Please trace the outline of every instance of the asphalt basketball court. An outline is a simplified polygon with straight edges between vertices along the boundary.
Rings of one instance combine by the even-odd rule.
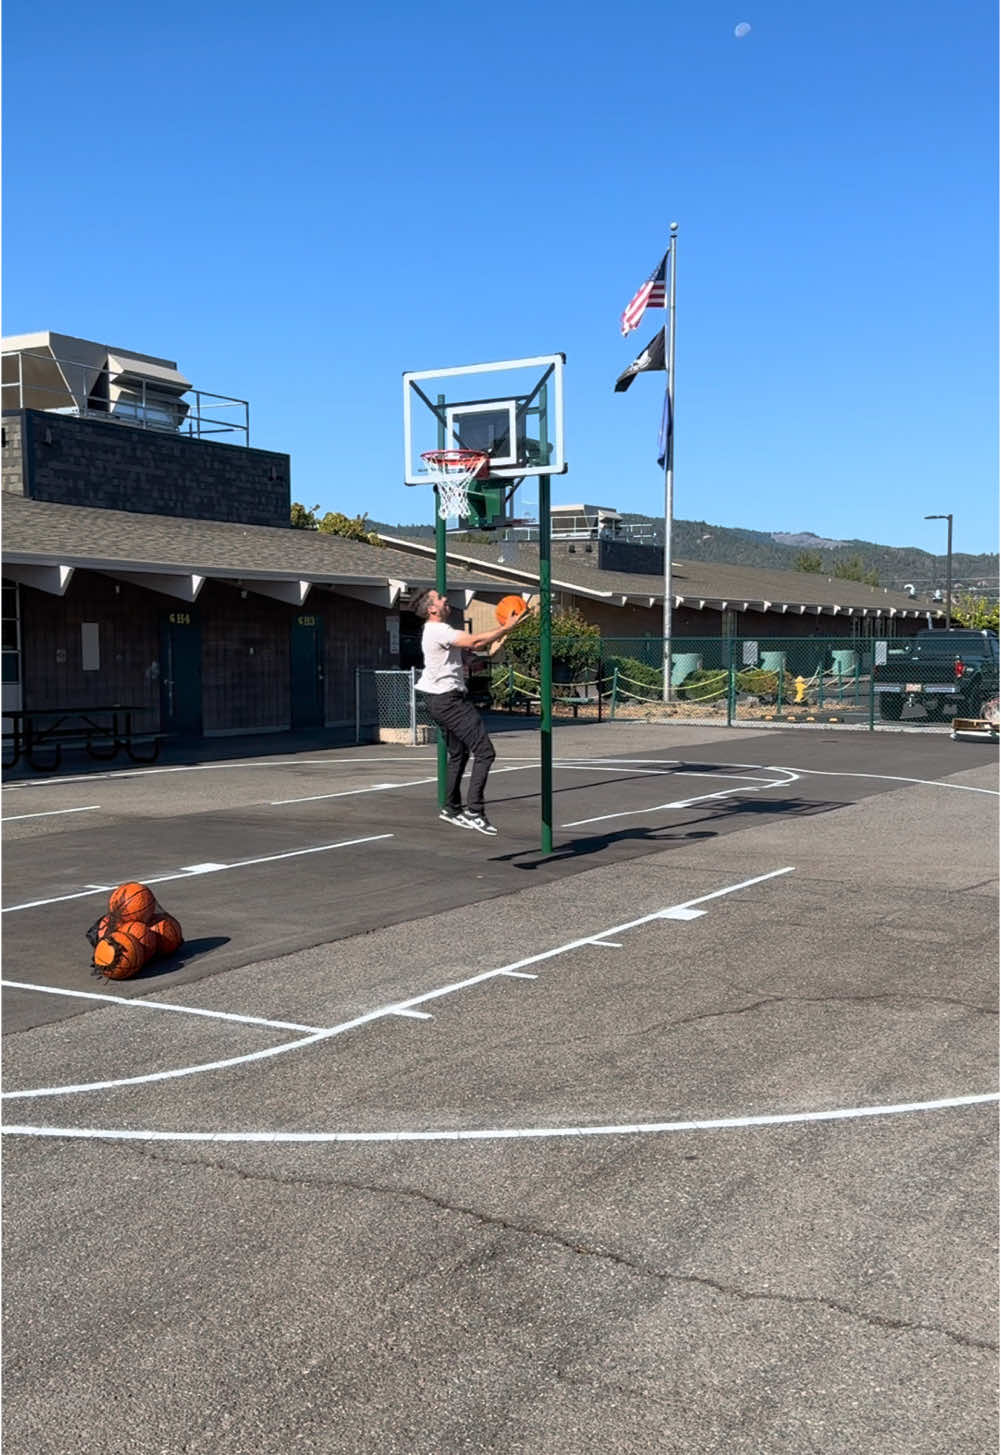
[[[556,729],[553,855],[539,853],[538,734],[503,731],[487,798],[500,837],[488,839],[436,819],[433,749],[348,748],[12,781],[4,792],[6,1432],[12,1450],[75,1450],[348,1451],[982,1451],[996,1448],[997,750],[940,735],[611,725]],[[149,882],[188,936],[182,954],[120,984],[92,978],[84,932],[121,879]]]

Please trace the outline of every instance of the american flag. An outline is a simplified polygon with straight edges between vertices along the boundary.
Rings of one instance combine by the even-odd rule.
[[[666,308],[666,274],[668,254],[666,252],[657,267],[631,300],[622,314],[620,323],[622,336],[626,336],[638,326],[647,308],[652,307]]]

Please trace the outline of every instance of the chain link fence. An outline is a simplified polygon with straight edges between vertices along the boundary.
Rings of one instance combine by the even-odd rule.
[[[947,634],[941,632],[921,633],[918,638],[879,639],[851,637],[730,638],[672,638],[670,703],[663,700],[663,640],[656,638],[604,638],[598,668],[586,681],[561,682],[554,662],[553,718],[616,719],[689,718],[723,723],[762,722],[843,724],[873,730],[880,724],[932,729],[957,719],[996,718],[998,691],[998,638],[982,633]],[[509,664],[493,668],[491,697],[493,708],[528,715],[540,711],[540,682]]]
[[[413,746],[434,741],[435,729],[427,710],[424,694],[416,692],[417,669],[358,669],[355,674],[355,742],[389,742]]]
[[[571,681],[554,661],[552,711],[555,720],[642,720],[680,718],[725,724],[759,722],[840,724],[873,730],[881,724],[933,729],[960,719],[998,719],[998,638],[986,633],[937,633],[887,640],[846,637],[734,638],[672,638],[670,702],[663,701],[663,641],[658,638],[605,638],[597,666],[586,678]],[[436,732],[422,694],[416,691],[417,670],[357,670],[355,676],[355,741],[418,745],[435,741]],[[541,707],[539,679],[507,662],[490,668],[488,709],[536,717]]]

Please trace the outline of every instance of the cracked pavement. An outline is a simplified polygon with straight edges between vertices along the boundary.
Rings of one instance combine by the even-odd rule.
[[[393,1014],[277,1056],[189,1076],[5,1103],[10,1124],[205,1135],[201,1141],[4,1137],[4,1438],[12,1455],[343,1455],[575,1455],[579,1453],[980,1455],[997,1450],[997,1117],[993,1103],[821,1122],[585,1136],[588,1128],[922,1102],[997,1089],[997,799],[969,788],[996,788],[996,751],[958,755],[948,740],[864,743],[651,726],[571,738],[628,757],[804,764],[795,793],[824,811],[725,812],[671,811],[623,857],[595,852],[544,877],[497,864],[507,849],[429,829],[423,788],[341,801],[353,825],[367,812],[394,819],[402,859],[307,868],[258,882],[257,896],[353,896],[373,923],[282,956],[223,958],[123,989],[137,998],[327,1027],[592,934],[597,940],[528,967],[537,979],[494,978],[422,1004],[428,1020]],[[143,1076],[264,1051],[289,1039],[288,1030],[110,1005],[36,1014],[22,991],[4,1041],[5,1091]],[[258,768],[251,787],[197,785],[218,845],[226,816],[246,836],[248,804],[331,784],[329,767]],[[606,943],[600,932],[788,864],[795,872],[711,901],[692,921],[654,919]],[[483,1141],[287,1141],[281,1133],[374,1135],[471,1128],[538,1134]],[[586,784],[590,803],[622,812],[626,793],[666,799],[661,780]],[[48,822],[7,852],[69,854],[80,839]],[[114,783],[120,813],[160,801],[148,778]],[[248,891],[221,882],[188,889],[227,907]],[[198,805],[173,783],[171,812],[197,831]],[[923,784],[823,777],[858,770],[923,778]],[[400,919],[412,870],[424,910]],[[363,761],[343,769],[344,787],[370,773]],[[395,909],[378,924],[378,894]],[[698,818],[699,837],[673,837]],[[239,1131],[261,1141],[210,1140]]]

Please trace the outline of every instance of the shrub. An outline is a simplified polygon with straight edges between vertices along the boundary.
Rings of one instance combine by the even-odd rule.
[[[572,609],[552,612],[551,635],[554,677],[570,682],[594,681],[600,652],[600,629],[587,622],[579,611]],[[505,640],[505,657],[521,673],[538,682],[540,667],[540,625],[538,612],[528,612]]]
[[[778,690],[778,674],[761,669],[750,669],[737,674],[737,692],[750,694],[762,699],[773,700],[777,698]]]
[[[517,704],[520,695],[512,684],[512,675],[506,666],[494,666],[491,675],[491,685],[490,694],[492,703],[498,707],[509,707]]]
[[[729,675],[726,671],[701,669],[690,674],[678,688],[679,695],[689,700],[703,702],[719,700],[727,695],[729,679]]]
[[[662,671],[634,657],[616,656],[606,658],[603,665],[604,690],[610,690],[614,669],[618,669],[619,690],[640,697],[659,697],[662,689]]]

